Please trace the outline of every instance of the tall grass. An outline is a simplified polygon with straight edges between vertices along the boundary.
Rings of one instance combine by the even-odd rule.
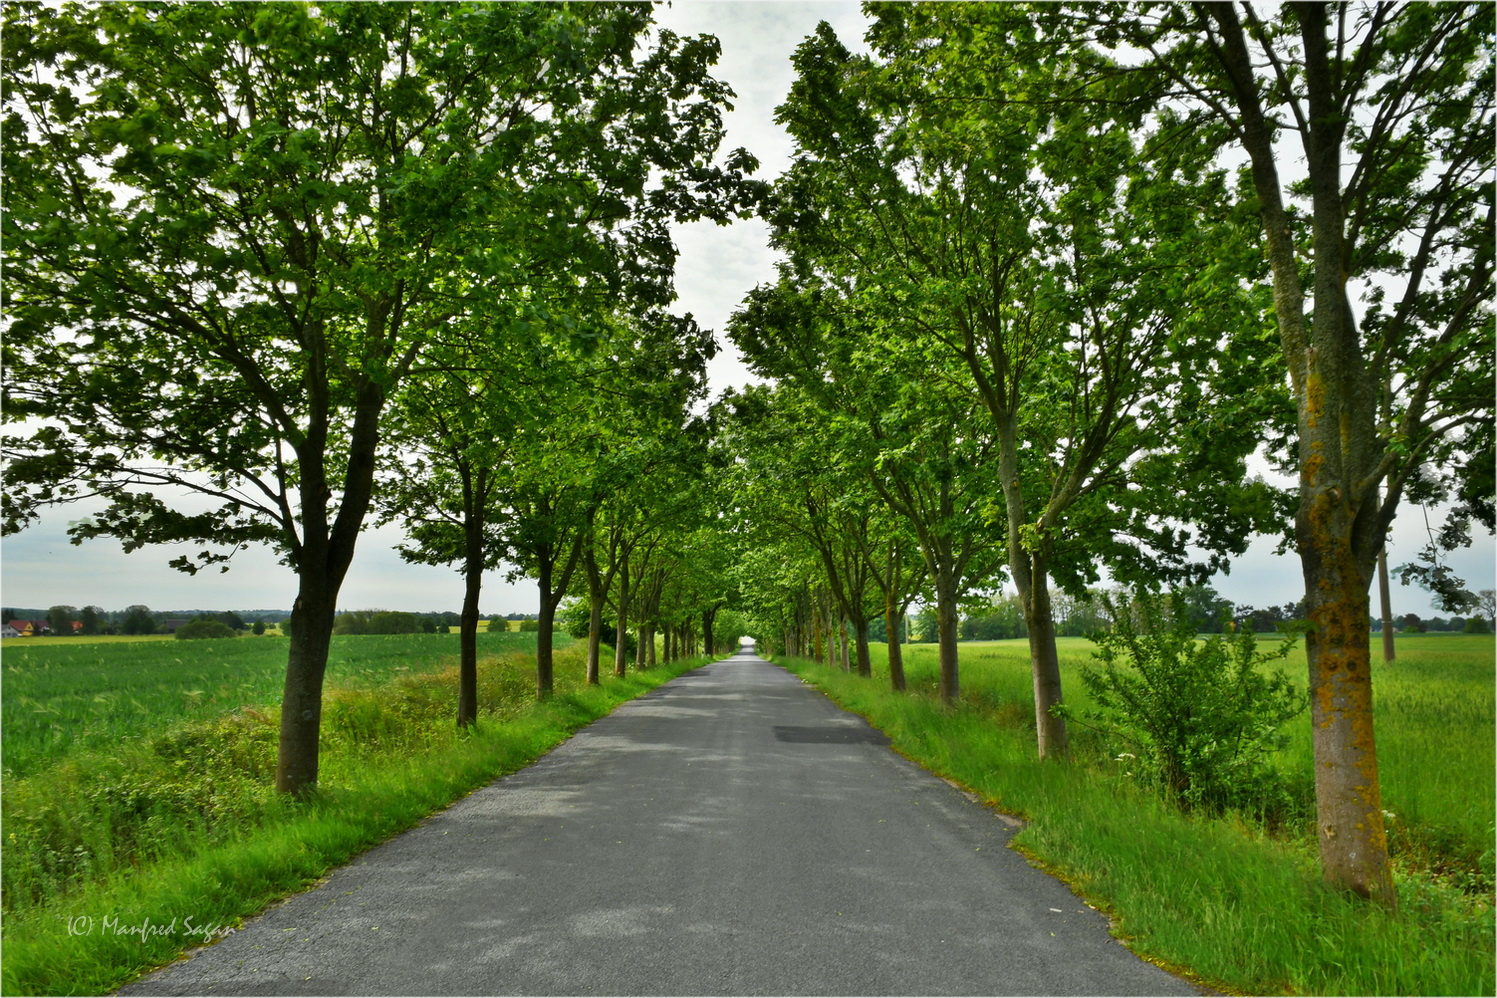
[[[291,803],[271,791],[278,731],[272,700],[219,712],[193,707],[166,718],[136,715],[134,734],[93,747],[77,745],[47,762],[33,757],[31,774],[7,777],[3,785],[5,943],[2,990],[7,994],[100,993],[198,943],[211,925],[229,926],[481,784],[527,763],[614,706],[703,661],[680,662],[587,688],[580,646],[557,654],[556,695],[543,705],[533,702],[533,654],[504,649],[535,641],[533,634],[495,634],[479,665],[481,717],[476,732],[455,729],[456,665],[440,636],[339,638],[325,698],[319,791],[311,802]],[[132,691],[115,675],[116,687],[143,704],[181,705],[140,660],[142,691]],[[225,669],[220,659],[219,704],[240,700],[238,682],[253,669]],[[74,704],[60,675],[41,668],[32,695],[52,690],[54,702]],[[116,925],[174,925],[173,931],[148,937],[104,931],[105,919]],[[74,667],[85,674],[110,668],[87,661]],[[159,663],[169,674],[179,663]]]
[[[908,696],[889,693],[882,654],[872,681],[793,659],[785,664],[888,733],[899,752],[977,791],[986,801],[1030,820],[1014,844],[1114,915],[1116,933],[1151,960],[1188,969],[1219,986],[1252,993],[1373,994],[1492,994],[1494,990],[1492,899],[1493,639],[1487,636],[1400,641],[1400,661],[1389,667],[1375,663],[1378,739],[1383,764],[1385,808],[1397,815],[1393,840],[1400,907],[1394,914],[1323,888],[1316,869],[1307,717],[1291,722],[1290,743],[1279,756],[1301,795],[1299,820],[1271,835],[1248,816],[1230,814],[1218,819],[1181,814],[1125,778],[1126,761],[1097,733],[1073,725],[1073,760],[1063,763],[1037,761],[1027,647],[1022,641],[962,645],[963,702],[952,709],[939,703],[934,648],[907,647]],[[1088,641],[1061,641],[1062,672],[1068,700],[1085,701],[1076,671],[1091,655]],[[1303,678],[1303,652],[1288,667]]]

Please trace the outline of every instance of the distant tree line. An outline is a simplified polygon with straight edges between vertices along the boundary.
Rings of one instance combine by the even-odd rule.
[[[5,608],[0,611],[5,623],[17,620],[44,620],[50,634],[87,636],[102,635],[146,635],[171,633],[185,623],[210,620],[220,622],[236,632],[251,630],[257,623],[262,634],[267,622],[276,619],[275,614],[268,614],[253,623],[248,622],[236,611],[152,611],[148,606],[136,604],[119,610],[108,611],[94,604],[80,608],[70,605],[55,605],[45,611],[23,608]]]
[[[1221,634],[1229,621],[1235,629],[1247,629],[1257,633],[1272,633],[1307,617],[1304,601],[1259,607],[1246,604],[1233,605],[1211,587],[1202,585],[1177,590],[1197,634]],[[966,608],[957,627],[960,641],[984,641],[1028,638],[1019,596],[1009,593]],[[1101,599],[1106,594],[1118,601],[1123,592],[1105,593],[1101,590],[1090,590],[1080,599],[1058,594],[1053,601],[1056,635],[1062,637],[1086,637],[1104,628],[1110,623]],[[1478,595],[1482,602],[1477,616],[1423,619],[1414,612],[1395,617],[1395,628],[1406,633],[1440,632],[1491,633],[1494,627],[1493,614],[1494,591],[1485,589]],[[927,606],[907,618],[905,638],[912,643],[938,643],[937,608]],[[867,637],[871,641],[887,641],[886,621],[880,618],[870,621]],[[1376,633],[1382,631],[1382,620],[1373,618],[1370,629]]]
[[[227,636],[247,631],[260,636],[273,626],[280,625],[282,634],[289,633],[291,613],[284,611],[259,611],[251,621],[237,611],[155,611],[144,605],[137,604],[110,612],[96,605],[85,606],[57,605],[45,610],[10,607],[0,610],[4,623],[20,620],[43,621],[48,634],[63,636],[129,635],[134,636],[180,634],[190,625],[215,623],[225,630],[194,627],[189,636]],[[336,617],[334,634],[376,634],[447,633],[456,629],[462,617],[455,611],[417,613],[404,611],[364,610],[344,612]],[[488,616],[490,631],[507,630],[509,620],[520,621],[520,631],[537,631],[538,621],[531,615],[514,612]]]

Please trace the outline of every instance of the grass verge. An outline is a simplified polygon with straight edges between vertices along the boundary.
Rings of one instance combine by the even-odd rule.
[[[456,668],[394,676],[377,683],[331,685],[325,695],[322,771],[317,798],[297,805],[273,795],[266,782],[274,767],[275,726],[267,711],[241,710],[221,717],[186,721],[107,755],[77,752],[28,778],[6,780],[5,904],[3,994],[100,994],[176,957],[189,947],[213,940],[274,901],[309,886],[334,867],[498,777],[523,767],[614,707],[706,661],[698,657],[588,687],[582,683],[581,646],[557,654],[557,695],[539,705],[533,701],[533,657],[513,654],[480,662],[482,716],[476,732],[460,733],[454,727]]]
[[[884,683],[792,658],[782,664],[888,734],[898,751],[936,773],[967,786],[992,805],[1029,821],[1013,845],[1113,916],[1115,934],[1143,957],[1174,969],[1185,968],[1217,987],[1243,993],[1489,995],[1495,992],[1491,895],[1474,894],[1425,871],[1398,873],[1399,911],[1391,913],[1322,888],[1312,849],[1299,839],[1273,839],[1242,817],[1196,818],[1174,810],[1081,750],[1069,764],[1036,760],[1032,711],[1022,700],[1028,663],[1019,661],[1020,673],[963,668],[964,702],[948,709],[926,687],[916,658],[910,694],[894,694]]]

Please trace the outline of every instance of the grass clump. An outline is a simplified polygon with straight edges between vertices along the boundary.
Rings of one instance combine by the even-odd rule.
[[[681,661],[588,688],[580,645],[556,654],[556,695],[544,704],[533,701],[534,655],[490,644],[479,662],[481,712],[476,730],[456,729],[457,669],[454,656],[412,656],[410,666],[378,653],[360,661],[357,648],[334,642],[338,670],[325,691],[319,788],[313,799],[296,803],[273,793],[279,712],[268,701],[206,716],[189,712],[151,724],[137,718],[136,733],[102,749],[79,747],[4,783],[4,994],[87,994],[104,992],[231,927],[269,902],[308,885],[331,868],[499,776],[522,767],[613,707],[704,661]],[[409,647],[413,638],[439,644],[440,635],[352,639],[377,650],[379,641]],[[495,635],[507,641],[535,636]]]
[[[1072,729],[1072,759],[1062,762],[1037,760],[1027,644],[1021,641],[962,644],[963,700],[953,708],[939,702],[934,646],[905,646],[909,695],[889,691],[880,648],[872,681],[813,663],[789,660],[783,664],[889,734],[896,750],[1029,822],[1012,840],[1034,862],[1061,876],[1114,919],[1114,932],[1140,954],[1168,966],[1186,968],[1217,986],[1245,993],[1360,994],[1494,994],[1494,945],[1492,893],[1493,645],[1491,637],[1439,636],[1401,646],[1396,664],[1373,663],[1385,807],[1409,819],[1408,842],[1393,837],[1399,908],[1393,913],[1323,888],[1317,866],[1308,714],[1288,722],[1286,746],[1264,754],[1283,775],[1292,805],[1276,827],[1251,807],[1182,811],[1149,787],[1125,776],[1108,735],[1079,727]],[[1079,713],[1099,709],[1080,677],[1094,662],[1092,645],[1080,639],[1061,639],[1062,674],[1071,708]],[[1303,650],[1294,650],[1287,661],[1303,665]]]

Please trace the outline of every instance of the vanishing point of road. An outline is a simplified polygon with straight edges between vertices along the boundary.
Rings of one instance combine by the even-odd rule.
[[[894,752],[882,734],[779,667],[745,652],[684,675],[600,719],[533,765],[495,782],[336,871],[321,885],[269,910],[221,941],[126,988],[124,994],[267,995],[691,995],[1198,994],[1200,990],[1133,955],[1108,934],[1106,918],[1005,845],[1015,829],[995,814]]]

